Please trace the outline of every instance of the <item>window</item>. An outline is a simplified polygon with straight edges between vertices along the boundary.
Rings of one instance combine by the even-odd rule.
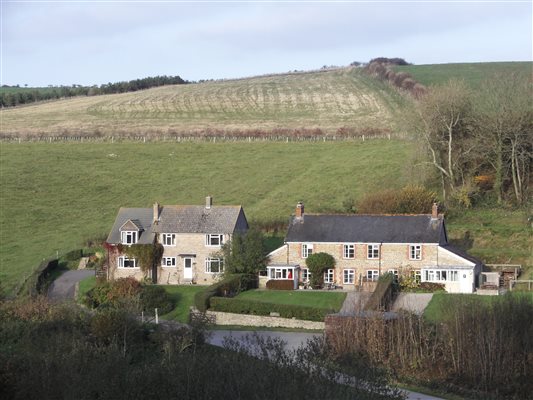
[[[379,245],[377,244],[369,244],[367,247],[368,252],[367,253],[367,258],[370,259],[378,259],[379,257]]]
[[[324,283],[329,283],[329,284],[334,282],[334,271],[333,269],[329,269],[324,272]]]
[[[302,258],[306,258],[313,253],[313,245],[311,244],[302,244]]]
[[[397,269],[389,269],[388,272],[389,273],[393,274],[394,278],[394,282],[396,282],[397,283],[399,278],[399,274]]]
[[[163,234],[162,235],[162,242],[163,246],[175,246],[176,244],[176,240],[175,242],[176,236],[176,235],[172,233],[165,233]]]
[[[119,258],[118,256],[117,264],[119,268],[136,268],[136,259],[130,259],[124,256],[120,256]]]
[[[302,268],[301,271],[301,281],[305,283],[308,283],[310,280],[311,273],[310,273],[308,268]]]
[[[270,279],[287,279],[292,280],[294,276],[294,268],[292,267],[267,267],[268,271],[269,271],[268,275]]]
[[[224,268],[223,267],[223,259],[217,258],[207,258],[205,262],[206,272],[209,273],[219,273],[223,272]]]
[[[458,271],[450,270],[424,270],[424,280],[430,282],[439,282],[454,281],[458,281]]]
[[[223,243],[223,234],[207,234],[206,237],[206,245],[209,246],[221,246]]]
[[[343,273],[343,283],[346,284],[354,284],[355,276],[355,270],[353,269],[345,269]]]
[[[135,231],[122,231],[121,234],[121,240],[122,244],[131,245],[131,244],[135,244],[137,241],[137,232]]]
[[[377,281],[379,277],[379,271],[377,270],[367,270],[366,279],[368,281]]]
[[[409,248],[409,259],[412,260],[421,260],[422,258],[422,256],[421,245],[410,245]]]
[[[176,257],[163,257],[162,260],[162,266],[165,267],[175,267],[176,265]]]
[[[353,244],[344,244],[343,247],[343,258],[348,259],[353,259],[355,256],[355,245]]]

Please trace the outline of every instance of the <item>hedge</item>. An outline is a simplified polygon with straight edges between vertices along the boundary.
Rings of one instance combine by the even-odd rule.
[[[34,297],[42,292],[46,287],[45,283],[50,273],[58,267],[58,259],[49,259],[47,260],[43,260],[36,269],[32,273],[24,282],[22,286],[18,291],[18,295],[28,295]]]
[[[226,277],[222,280],[206,288],[206,289],[195,294],[194,301],[196,307],[199,311],[204,312],[209,308],[210,300],[213,296],[218,296],[231,297],[235,296],[239,293],[257,287],[257,277],[246,274],[233,274]]]
[[[280,317],[291,318],[314,321],[324,321],[326,315],[336,312],[332,309],[326,309],[309,306],[292,305],[276,304],[252,300],[236,298],[212,297],[210,300],[210,310],[224,312],[240,314],[260,315],[267,316],[273,312],[278,313]]]
[[[385,310],[389,307],[392,300],[392,296],[394,277],[393,273],[388,273],[383,275],[379,277],[378,283],[375,290],[372,294],[370,298],[365,306],[365,311],[378,311]]]
[[[278,290],[294,290],[294,281],[292,280],[279,280],[271,279],[266,282],[266,287],[267,289]]]

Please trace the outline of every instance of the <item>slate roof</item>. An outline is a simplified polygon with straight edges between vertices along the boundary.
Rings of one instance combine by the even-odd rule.
[[[121,241],[120,229],[124,224],[126,228],[133,225],[139,228],[139,237],[137,243],[142,244],[148,244],[153,242],[154,236],[152,229],[153,212],[151,208],[120,208],[120,209],[112,229],[106,241],[109,243],[120,243]],[[126,224],[129,220],[130,223]]]
[[[120,208],[112,229],[107,239],[107,243],[121,243],[120,230],[123,225],[129,226],[133,224],[140,229],[139,244],[153,243],[155,233],[180,233],[231,234],[238,230],[245,231],[248,227],[247,221],[241,206],[211,206],[210,210],[202,206],[160,206],[160,218],[157,224],[153,224],[153,208]]]
[[[434,220],[430,215],[337,215],[315,214],[304,214],[303,218],[292,217],[286,238],[286,242],[366,243],[439,243],[444,232],[444,224],[442,216]]]
[[[208,234],[225,233],[229,234],[233,233],[236,228],[238,217],[243,212],[241,206],[211,206],[210,210],[202,206],[163,206],[160,215],[160,222],[154,226],[154,232],[191,233],[204,233]]]

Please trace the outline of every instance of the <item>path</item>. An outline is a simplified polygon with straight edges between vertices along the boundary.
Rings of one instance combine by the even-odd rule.
[[[349,291],[340,310],[338,314],[345,316],[352,316],[357,314],[363,310],[364,306],[372,294],[370,292],[354,291]]]
[[[400,310],[406,310],[418,314],[422,314],[432,298],[433,294],[431,293],[400,293],[396,299],[394,303],[391,311],[396,312]]]
[[[48,292],[48,298],[53,301],[68,300],[74,300],[75,284],[80,281],[87,277],[95,274],[95,270],[69,270],[64,273],[57,278],[50,286]]]

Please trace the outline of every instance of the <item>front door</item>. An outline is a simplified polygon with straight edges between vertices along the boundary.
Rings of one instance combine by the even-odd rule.
[[[193,259],[189,257],[185,258],[184,259],[184,279],[187,280],[192,280],[193,276],[192,269]]]

